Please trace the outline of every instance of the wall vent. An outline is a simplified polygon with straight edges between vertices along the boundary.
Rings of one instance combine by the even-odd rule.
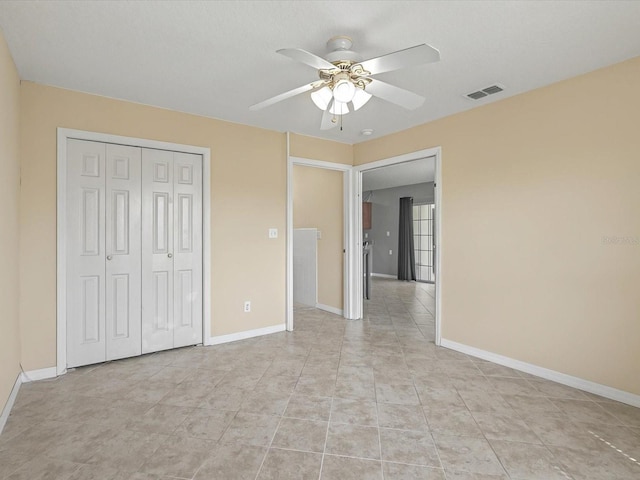
[[[503,91],[505,87],[496,83],[495,85],[490,86],[480,90],[464,95],[466,97],[473,100],[477,100]]]

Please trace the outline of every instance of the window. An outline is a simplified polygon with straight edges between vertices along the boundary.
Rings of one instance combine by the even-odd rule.
[[[416,269],[416,277],[417,281],[434,283],[435,281],[434,264],[433,222],[434,216],[434,204],[413,205],[413,218],[414,242]]]

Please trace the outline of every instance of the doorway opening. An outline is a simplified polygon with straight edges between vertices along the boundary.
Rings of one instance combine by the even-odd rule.
[[[354,196],[356,205],[354,209],[355,245],[362,253],[356,260],[356,273],[364,281],[356,283],[354,303],[359,318],[363,318],[365,311],[365,296],[368,281],[373,281],[374,285],[370,293],[375,296],[375,284],[386,285],[389,291],[397,291],[398,296],[407,294],[401,292],[398,281],[399,225],[399,199],[405,197],[413,198],[411,227],[412,251],[410,257],[415,257],[415,279],[411,275],[408,280],[415,280],[415,296],[426,310],[425,315],[433,317],[433,332],[430,336],[438,346],[441,340],[441,260],[440,236],[441,212],[441,157],[440,148],[432,148],[354,167]],[[370,208],[370,226],[363,223],[364,218]],[[364,267],[370,257],[369,270]]]
[[[352,225],[349,221],[353,206],[352,185],[352,166],[343,164],[289,156],[287,174],[287,294],[286,327],[288,331],[293,331],[294,309],[294,296],[304,292],[307,303],[315,297],[317,302],[311,306],[349,318],[355,318],[352,313],[352,250],[349,239],[352,238]],[[296,180],[300,180],[306,176],[306,181],[300,182],[297,191],[307,197],[305,208],[309,213],[301,212],[301,205],[295,206],[294,201],[296,194]],[[304,287],[299,284],[294,287],[294,269],[298,272],[299,280],[306,279]],[[311,189],[323,188],[323,184],[333,192],[329,195],[326,191],[316,191],[317,195],[312,195]],[[295,238],[306,243],[294,248]],[[331,201],[332,205],[325,208],[324,203]]]

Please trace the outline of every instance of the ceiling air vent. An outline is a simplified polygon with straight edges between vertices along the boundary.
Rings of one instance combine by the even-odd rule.
[[[484,97],[504,91],[504,86],[496,84],[491,86],[490,86],[480,90],[464,95],[466,97],[473,100],[477,100]]]

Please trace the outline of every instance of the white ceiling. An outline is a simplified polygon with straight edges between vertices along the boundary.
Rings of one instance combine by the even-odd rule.
[[[428,182],[434,182],[435,157],[429,157],[370,170],[363,172],[362,187],[362,191],[369,191]]]
[[[0,23],[22,79],[282,131],[290,131],[355,144],[510,96],[640,55],[640,1],[303,1],[117,1],[89,2],[67,1],[6,1],[0,1]],[[416,111],[409,111],[375,98],[359,111],[344,116],[344,130],[320,131],[321,114],[306,93],[255,113],[247,109],[252,104],[317,79],[315,70],[276,53],[277,48],[302,48],[322,56],[327,52],[325,42],[334,35],[351,35],[355,49],[366,59],[426,42],[440,50],[441,62],[379,75],[377,78],[423,95],[427,101]],[[496,83],[506,85],[506,91],[475,102],[461,96]],[[359,132],[367,127],[374,130],[372,137],[363,137]]]

